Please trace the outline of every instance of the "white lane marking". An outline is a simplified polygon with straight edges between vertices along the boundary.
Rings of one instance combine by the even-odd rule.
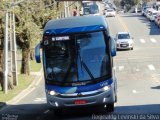
[[[144,93],[144,91],[142,91],[132,90],[132,93],[135,94],[140,93]]]
[[[155,70],[155,67],[151,64],[149,65],[148,66],[149,70]]]
[[[153,38],[149,39],[152,41],[150,42],[156,43],[157,41]]]
[[[35,86],[38,86],[41,81],[41,80],[43,76],[41,76],[39,80],[36,82]]]
[[[46,114],[51,110],[47,110],[42,113]]]
[[[42,98],[40,99],[46,100],[46,98]]]
[[[124,66],[119,66],[119,71],[122,71],[124,68]]]
[[[140,39],[141,44],[142,43],[143,43],[147,42],[143,39]]]
[[[133,93],[137,93],[137,91],[136,90],[132,90]]]
[[[37,98],[33,101],[38,102],[42,102],[46,100],[46,98]]]

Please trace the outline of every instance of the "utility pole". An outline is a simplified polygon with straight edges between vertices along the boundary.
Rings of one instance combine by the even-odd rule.
[[[9,29],[10,27],[9,32],[9,39],[10,45],[9,43],[10,47],[10,70],[12,73],[12,42],[13,38],[12,29],[12,12],[10,12],[9,15],[9,22],[10,20]]]
[[[65,14],[65,18],[68,17],[67,12],[67,3],[68,2],[64,1],[64,8]]]
[[[69,2],[67,0],[67,16],[70,17],[70,11],[69,6]]]
[[[13,35],[12,48],[13,49],[12,52],[12,61],[13,67],[12,67],[13,81],[13,85],[17,86],[18,84],[17,68],[17,51],[16,38],[15,25],[15,16],[14,11],[12,15],[13,25]]]
[[[8,10],[7,8],[5,15],[5,35],[4,39],[5,37],[4,42],[4,63],[5,61],[4,66],[4,93],[7,94],[8,88]]]

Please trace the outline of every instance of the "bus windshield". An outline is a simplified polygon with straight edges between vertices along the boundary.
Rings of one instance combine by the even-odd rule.
[[[84,6],[84,15],[92,14],[96,14],[99,13],[99,9],[97,4],[91,4],[93,5]]]
[[[70,83],[77,82],[93,81],[98,79],[99,78],[106,77],[110,75],[111,75],[111,71],[109,49],[108,44],[105,40],[103,32],[96,32],[92,33],[88,33],[76,35],[62,37],[63,39],[59,38],[61,37],[55,38],[54,36],[50,38],[52,40],[44,41],[44,57],[45,61],[44,62],[44,66],[46,75],[46,80],[52,82]]]

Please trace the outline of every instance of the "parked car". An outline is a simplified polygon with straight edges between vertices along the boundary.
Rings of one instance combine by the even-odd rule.
[[[144,17],[145,15],[148,19],[148,17],[150,13],[150,11],[155,10],[152,8],[147,8],[145,12],[144,13]]]
[[[143,10],[141,11],[143,16],[144,16],[147,9],[152,8],[151,6],[145,6],[141,9]]]
[[[105,16],[108,17],[115,17],[116,13],[115,10],[111,9],[107,9],[105,12]]]
[[[155,12],[155,10],[151,8],[152,9],[147,9],[146,13],[146,17],[149,19],[151,16],[151,14],[154,10]]]
[[[150,12],[149,20],[153,22],[154,20],[155,22],[155,18],[158,13],[158,11],[154,10]]]
[[[116,41],[117,49],[129,49],[133,50],[133,45],[134,41],[133,43],[133,37],[130,36],[132,35],[128,32],[118,32],[115,39]]]

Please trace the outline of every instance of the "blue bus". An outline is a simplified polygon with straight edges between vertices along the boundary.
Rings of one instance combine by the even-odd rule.
[[[81,8],[82,12],[82,15],[100,15],[100,8],[95,1],[82,1],[82,10]]]
[[[36,46],[35,51],[36,55],[35,55],[37,63],[41,63],[40,53],[42,53],[43,61],[44,74],[45,84],[45,89],[47,101],[48,105],[54,108],[56,114],[67,107],[90,106],[103,106],[105,110],[110,112],[114,110],[114,104],[117,100],[117,84],[115,75],[115,71],[113,63],[113,57],[116,56],[116,48],[114,39],[110,36],[108,26],[104,17],[102,16],[76,16],[78,17],[73,17],[55,20],[50,20],[45,26],[42,41]],[[42,52],[40,52],[40,48],[42,48]]]

